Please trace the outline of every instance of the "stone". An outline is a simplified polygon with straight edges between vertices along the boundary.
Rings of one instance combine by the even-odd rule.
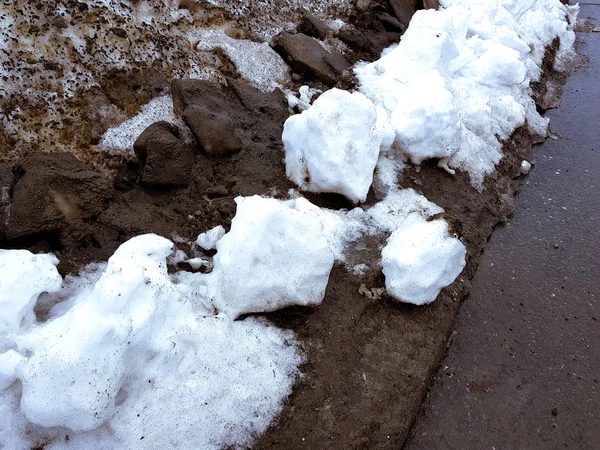
[[[329,52],[315,39],[303,33],[291,34],[286,32],[282,32],[274,39],[273,44],[274,49],[283,57],[293,70],[306,76],[317,79],[328,86],[332,86],[336,85],[339,79],[350,66],[344,57],[340,54],[336,52]]]
[[[183,187],[188,185],[191,179],[192,170],[195,160],[195,156],[192,149],[181,139],[178,128],[167,122],[156,122],[144,130],[133,144],[134,151],[139,164],[140,180],[143,185],[159,187]]]
[[[6,234],[8,239],[13,239],[57,231],[66,225],[77,223],[97,216],[106,208],[108,200],[113,197],[114,191],[111,177],[96,171],[70,154],[49,154],[37,153],[23,160],[15,170],[22,175],[15,184]]]
[[[406,31],[406,27],[400,21],[394,17],[386,13],[382,13],[378,15],[379,22],[380,21],[386,30],[391,31],[402,32],[402,33]]]
[[[325,22],[317,18],[311,14],[306,14],[301,20],[297,28],[298,32],[323,40],[329,36],[333,31]]]
[[[374,49],[382,49],[400,41],[401,35],[400,33],[390,31],[377,33],[367,32],[356,29],[351,29],[347,30],[343,30],[338,36],[338,38],[351,48],[355,50],[369,53]]]
[[[410,21],[415,12],[419,9],[419,0],[387,0],[390,6],[398,20],[406,27],[408,27]]]
[[[439,0],[423,0],[423,5],[424,9],[436,9],[436,10],[440,8]]]
[[[214,156],[224,156],[236,153],[242,150],[242,144],[240,139],[236,135],[236,128],[230,116],[225,113],[220,113],[203,106],[197,105],[190,105],[185,110],[183,114],[183,119],[189,128],[200,147],[206,154]]]
[[[175,114],[182,115],[189,105],[199,105],[214,111],[230,110],[230,105],[228,105],[226,88],[220,84],[212,81],[193,79],[178,79],[171,82],[171,92]]]

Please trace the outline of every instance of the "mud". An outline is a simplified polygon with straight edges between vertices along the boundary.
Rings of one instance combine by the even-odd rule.
[[[533,157],[532,145],[540,139],[520,129],[504,144],[505,156],[494,175],[487,178],[482,194],[472,187],[465,172],[452,176],[437,168],[434,162],[406,170],[399,180],[401,187],[412,187],[446,210],[446,216],[469,250],[466,270],[453,285],[443,290],[435,303],[425,308],[394,303],[385,294],[383,274],[375,264],[362,276],[355,275],[342,264],[334,266],[323,305],[316,309],[294,308],[267,315],[274,323],[297,333],[306,350],[308,361],[282,415],[256,443],[255,448],[283,449],[298,448],[325,449],[401,449],[433,374],[444,353],[461,300],[466,296],[481,253],[495,227],[509,218],[513,210],[513,197],[520,187],[520,161]],[[211,156],[196,147],[189,185],[183,188],[153,188],[140,184],[138,162],[94,153],[89,148],[109,123],[115,123],[139,108],[145,99],[171,90],[166,75],[141,69],[136,83],[112,71],[100,87],[91,89],[73,99],[89,110],[88,120],[95,118],[93,105],[102,100],[110,113],[107,120],[81,138],[78,156],[90,163],[86,169],[92,179],[110,180],[113,186],[97,199],[100,209],[87,214],[52,216],[53,222],[42,231],[23,226],[37,214],[23,206],[22,217],[7,230],[8,236],[20,224],[26,230],[14,238],[0,238],[1,248],[27,248],[36,252],[54,252],[60,258],[59,272],[72,273],[88,262],[107,260],[121,243],[138,234],[153,232],[171,239],[192,255],[201,251],[191,243],[198,234],[220,224],[228,228],[235,211],[234,197],[258,194],[285,198],[292,185],[286,180],[281,132],[289,112],[281,92],[264,94],[241,81],[229,79],[218,96],[218,105],[234,119],[242,145],[241,152],[225,157]],[[346,54],[348,60],[375,59],[391,34],[377,17],[394,12],[384,2],[373,2],[368,9],[355,12],[352,19],[365,25],[355,33],[380,44],[371,48],[358,44]],[[23,150],[14,142],[10,150],[12,176],[6,175],[7,192],[17,192],[26,176],[38,187],[46,186],[33,170],[23,165],[22,155],[34,151],[38,166],[53,166],[56,156],[39,153],[40,148]],[[356,244],[362,249],[354,258],[361,262],[377,262],[387,235],[380,235]],[[334,195],[309,195],[311,202],[332,208],[346,208],[350,206],[344,198]],[[71,190],[65,204],[80,204],[84,193]],[[59,194],[67,189],[66,182],[58,180],[51,186]],[[553,55],[549,52],[546,81],[559,79],[549,70]],[[57,208],[53,197],[41,197],[47,207]],[[367,206],[378,200],[376,191],[369,193]],[[75,130],[66,129],[65,138]],[[9,173],[6,165],[0,174]]]

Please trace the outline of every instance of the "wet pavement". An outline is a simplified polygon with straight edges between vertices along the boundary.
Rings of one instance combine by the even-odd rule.
[[[578,52],[590,58],[590,64],[576,72],[567,83],[560,108],[548,112],[553,133],[559,136],[559,140],[547,140],[537,151],[537,163],[516,201],[516,211],[510,223],[495,232],[483,256],[468,299],[464,303],[456,323],[454,338],[404,450],[471,449],[509,450],[522,449],[600,449],[600,32],[578,33],[581,44]],[[600,25],[600,2],[582,1],[580,19],[590,18],[596,26]]]

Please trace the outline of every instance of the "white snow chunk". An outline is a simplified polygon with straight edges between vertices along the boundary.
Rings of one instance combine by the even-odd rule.
[[[62,279],[57,270],[58,259],[53,254],[41,255],[35,255],[26,250],[0,250],[0,352],[7,350],[15,336],[21,328],[26,329],[35,322],[35,316],[33,310],[38,296],[43,292],[55,292],[59,290],[62,283]]]
[[[524,160],[521,163],[520,170],[521,174],[525,174],[524,175],[528,174],[531,169],[532,165],[528,161]]]
[[[226,234],[226,229],[220,225],[208,231],[199,235],[196,242],[199,246],[205,250],[211,250],[216,249],[217,242]]]
[[[288,177],[302,189],[312,192],[326,192],[342,194],[355,203],[364,201],[372,183],[374,169],[381,151],[386,151],[391,144],[392,133],[388,123],[372,102],[360,93],[352,93],[334,88],[321,95],[308,110],[288,118],[284,126],[283,138],[286,154],[286,172]]]
[[[386,281],[386,290],[394,298],[399,301],[419,305],[429,304],[436,299],[441,289],[451,284],[462,271],[465,265],[466,248],[458,239],[449,235],[448,224],[443,220],[434,220],[429,222],[422,220],[408,226],[400,228],[392,233],[387,244],[382,251],[382,266]]]
[[[216,309],[234,318],[243,314],[276,310],[291,305],[318,305],[323,300],[334,257],[323,232],[323,226],[317,214],[309,208],[300,209],[309,201],[301,198],[285,202],[253,196],[236,198],[237,210],[229,232],[217,243],[217,253],[214,258],[214,269],[211,275],[215,284],[213,298]]]

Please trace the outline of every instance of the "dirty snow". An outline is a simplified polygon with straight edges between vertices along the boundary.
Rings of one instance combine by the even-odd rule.
[[[188,129],[182,119],[174,114],[173,109],[173,103],[170,95],[165,95],[152,100],[143,107],[139,114],[115,127],[108,129],[102,138],[98,146],[98,150],[113,154],[122,154],[134,158],[133,147],[134,142],[147,127],[158,121],[165,121],[174,124],[183,132]]]
[[[502,144],[514,130],[527,123],[533,133],[546,137],[548,121],[539,115],[530,96],[529,82],[539,80],[544,52],[556,37],[561,39],[556,64],[557,69],[565,69],[572,55],[574,38],[573,25],[579,8],[562,5],[559,0],[495,1],[442,0],[440,11],[429,10],[417,11],[400,43],[373,63],[356,65],[355,71],[360,83],[360,90],[377,105],[385,108],[396,135],[396,143],[400,152],[417,164],[428,158],[440,158],[440,166],[451,172],[457,168],[468,172],[475,187],[482,190],[485,175],[491,173],[502,157]]]
[[[290,80],[290,70],[279,54],[274,51],[267,42],[258,43],[245,39],[235,39],[227,35],[225,30],[217,29],[200,30],[194,36],[198,42],[196,49],[207,51],[219,48],[225,52],[234,64],[239,74],[258,88],[265,91],[271,91],[281,86]]]

